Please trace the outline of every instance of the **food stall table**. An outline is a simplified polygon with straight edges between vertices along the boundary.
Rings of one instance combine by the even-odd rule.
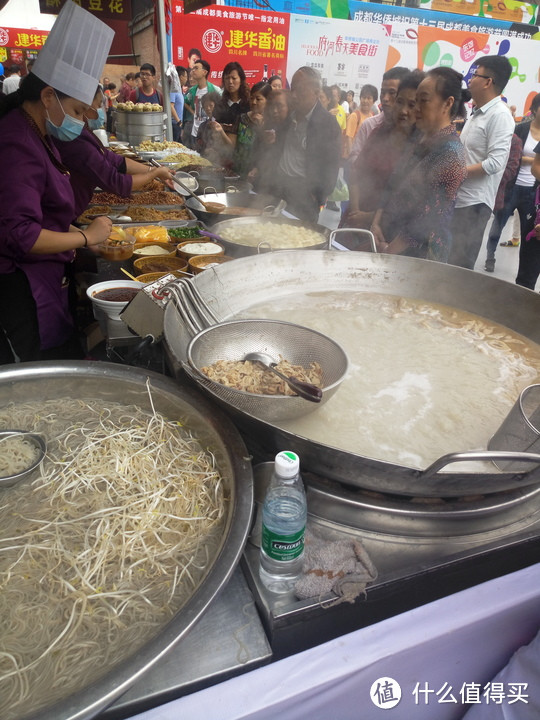
[[[391,717],[400,720],[459,720],[466,710],[460,691],[465,684],[480,683],[482,687],[505,665],[515,650],[532,639],[540,626],[540,563],[489,581],[348,634],[321,645],[134,716],[132,720],[175,720],[179,718],[223,720],[273,720],[278,717],[282,720],[326,720],[330,718],[376,720],[386,708],[373,704],[377,682],[389,678],[400,684],[401,700],[393,709]],[[212,643],[205,643],[197,652],[212,655],[216,650]],[[448,690],[456,700],[442,700],[441,688]],[[538,688],[528,687],[528,694],[536,692]]]

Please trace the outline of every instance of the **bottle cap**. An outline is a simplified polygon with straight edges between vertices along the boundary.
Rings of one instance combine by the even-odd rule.
[[[300,463],[298,455],[291,451],[282,451],[275,456],[275,471],[278,476],[285,478],[291,478],[297,475],[299,471]]]

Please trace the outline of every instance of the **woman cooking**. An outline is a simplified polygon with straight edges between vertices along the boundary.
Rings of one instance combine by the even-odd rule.
[[[464,102],[470,99],[469,91],[462,88],[462,76],[451,68],[439,67],[428,72],[418,88],[416,96],[416,126],[423,134],[412,156],[403,160],[393,173],[373,222],[372,229],[379,252],[400,254],[446,262],[451,244],[450,225],[458,189],[467,174],[463,147],[453,125],[453,118],[464,113]]]
[[[107,238],[111,229],[111,220],[99,217],[82,232],[71,225],[74,215],[74,200],[69,174],[50,138],[74,139],[79,136],[84,125],[84,115],[92,98],[114,34],[106,25],[70,1],[64,6],[30,74],[24,78],[18,91],[0,100],[0,130],[3,140],[2,161],[4,170],[0,175],[0,210],[3,220],[0,231],[0,362],[81,357],[68,300],[68,284],[69,268],[77,248],[97,245]],[[63,38],[70,36],[78,50],[65,59]]]
[[[99,85],[92,104],[84,113],[85,125],[81,133],[76,139],[69,141],[53,138],[54,143],[60,154],[61,160],[70,172],[70,178],[75,200],[75,219],[89,206],[94,190],[98,187],[122,197],[127,197],[134,191],[139,190],[154,179],[164,180],[172,187],[172,176],[169,170],[163,167],[152,168],[119,155],[104,147],[91,130],[101,126],[102,121],[99,115],[102,108],[103,90]]]

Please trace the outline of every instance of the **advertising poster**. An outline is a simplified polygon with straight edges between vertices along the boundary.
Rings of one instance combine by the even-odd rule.
[[[389,43],[389,30],[386,26],[343,20],[290,15],[289,50],[287,68],[289,80],[294,72],[301,66],[310,66],[319,70],[323,78],[323,82],[328,85],[336,84],[343,90],[353,90],[356,96],[364,84],[369,83],[379,87],[385,70]]]
[[[270,3],[265,0],[232,0],[232,2],[228,0],[227,4],[242,8],[260,9],[264,6],[274,11],[323,17],[329,17],[345,19],[349,18],[349,0],[272,0]]]
[[[50,32],[42,30],[32,30],[17,28],[8,28],[0,27],[0,48],[10,48],[21,51],[29,49],[34,50],[38,50],[42,48]]]
[[[535,4],[521,0],[421,0],[420,8],[452,13],[464,14],[481,18],[490,18],[502,20],[513,23],[528,23],[535,25],[537,21],[538,9]]]
[[[368,3],[361,0],[349,0],[351,16],[354,21],[383,23],[391,26],[391,35],[387,63],[387,69],[398,65],[413,68],[417,65],[417,55],[418,27],[425,27],[487,34],[506,37],[528,38],[539,31],[537,26],[513,24],[505,21],[482,17],[466,17],[448,12],[392,6],[382,6],[372,3]]]
[[[516,116],[521,117],[528,109],[532,97],[540,91],[539,61],[540,53],[540,43],[535,40],[516,38],[505,38],[493,35],[441,30],[433,28],[418,27],[418,66],[425,70],[440,65],[451,67],[460,72],[468,79],[474,65],[480,64],[483,55],[506,55],[512,66],[512,74],[504,92],[509,105],[515,105],[517,109]]]
[[[257,9],[241,9],[228,6],[212,5],[184,16],[182,3],[175,2],[173,6],[172,27],[172,60],[175,65],[186,65],[188,52],[192,47],[200,50],[203,58],[209,62],[211,69],[209,80],[215,84],[220,84],[223,69],[228,62],[235,61],[239,62],[245,70],[247,80],[250,85],[262,80],[264,76],[281,75],[285,77],[286,72],[290,15]]]

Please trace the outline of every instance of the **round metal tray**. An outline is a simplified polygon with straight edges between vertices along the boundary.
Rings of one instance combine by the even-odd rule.
[[[135,404],[144,409],[151,410],[145,384],[149,379],[155,410],[170,418],[182,418],[190,427],[203,446],[213,452],[228,488],[230,502],[220,546],[202,581],[186,604],[154,637],[127,660],[107,670],[105,675],[93,683],[52,706],[43,708],[24,719],[37,720],[90,720],[130,687],[139,676],[147,670],[187,633],[229,580],[240,558],[248,534],[251,518],[253,494],[252,472],[245,446],[234,426],[226,417],[194,390],[184,388],[174,381],[159,374],[130,367],[98,362],[43,362],[4,366],[0,375],[0,404],[5,405],[10,402],[25,402],[35,398],[45,400],[66,397],[100,399],[105,403],[116,402]]]

